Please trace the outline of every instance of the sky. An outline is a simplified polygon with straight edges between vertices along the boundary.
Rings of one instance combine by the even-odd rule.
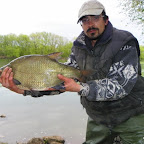
[[[67,38],[71,40],[75,37],[76,37],[80,34],[82,30],[81,25],[77,24],[78,12],[81,6],[86,0],[0,0],[0,35],[6,35],[12,33],[17,35],[22,34],[26,34],[28,35],[32,33],[39,32],[50,32]],[[129,31],[137,38],[140,43],[140,44],[144,45],[144,43],[141,36],[142,29],[139,27],[134,23],[129,21],[129,17],[128,19],[124,14],[120,13],[121,10],[119,5],[118,0],[99,0],[105,7],[107,15],[109,16],[109,19],[115,28],[123,29]]]

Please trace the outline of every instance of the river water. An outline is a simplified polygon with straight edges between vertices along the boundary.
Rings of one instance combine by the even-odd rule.
[[[66,140],[66,144],[82,144],[85,138],[86,124],[87,120],[87,116],[83,108],[80,103],[80,98],[76,93],[72,93],[68,92],[55,96],[46,96],[38,98],[34,98],[29,96],[23,96],[10,91],[6,88],[0,87],[0,115],[4,114],[7,118],[0,118],[0,142],[7,142],[10,144],[16,144],[16,142],[26,142],[33,137],[39,137],[56,135],[61,136]]]

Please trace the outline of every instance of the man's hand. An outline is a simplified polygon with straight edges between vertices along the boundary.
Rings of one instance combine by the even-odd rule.
[[[62,76],[64,75],[59,74],[58,77],[60,80],[64,81],[65,92],[66,91],[75,92],[79,92],[80,90],[80,85],[76,83],[73,79]]]
[[[0,71],[2,73],[0,77],[0,82],[2,85],[2,86],[7,88],[10,89],[10,90],[20,94],[24,94],[24,90],[20,89],[14,84],[13,79],[13,73],[11,68],[7,67],[2,71]]]
[[[64,81],[64,85],[63,86],[60,86],[60,88],[62,87],[62,89],[48,88],[47,90],[52,90],[50,91],[56,90],[60,90],[62,92],[66,91],[75,92],[79,92],[80,90],[80,85],[76,83],[73,79],[69,78],[66,77],[60,74],[58,74],[58,78],[63,81]],[[55,86],[59,88],[59,86],[60,85]]]

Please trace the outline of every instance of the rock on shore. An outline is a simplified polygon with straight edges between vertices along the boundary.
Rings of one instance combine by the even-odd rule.
[[[58,136],[45,136],[47,137],[37,138],[33,138],[26,143],[17,143],[20,144],[64,144],[65,142],[65,141],[62,137]]]
[[[18,142],[15,144],[64,144],[65,142],[65,141],[62,137],[58,136],[44,136],[46,137],[38,138],[33,138],[26,143],[18,143]],[[0,142],[0,144],[9,144],[7,143],[6,143]]]

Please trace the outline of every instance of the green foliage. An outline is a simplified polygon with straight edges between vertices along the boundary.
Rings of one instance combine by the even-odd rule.
[[[24,55],[37,54],[41,54],[46,55],[50,53],[57,52],[63,52],[63,53],[62,57],[68,57],[71,51],[72,43],[73,42],[67,41],[69,40],[65,38],[51,33],[43,32],[39,32],[41,33],[32,33],[30,36],[26,35],[20,34],[22,35],[17,36],[13,34],[5,35],[0,35],[0,56],[3,57],[11,58],[12,57],[18,57]]]
[[[140,56],[140,60],[143,61],[144,61],[144,46],[140,46],[141,55]]]
[[[120,7],[121,5],[123,9],[123,13],[127,15],[132,21],[137,21],[142,27],[144,30],[144,0],[127,0],[123,1],[119,0],[120,2]]]
[[[17,40],[17,36],[13,34],[10,34],[6,36],[0,36],[0,55],[3,56],[9,57],[13,57],[16,56],[14,55],[19,56],[19,50]]]

